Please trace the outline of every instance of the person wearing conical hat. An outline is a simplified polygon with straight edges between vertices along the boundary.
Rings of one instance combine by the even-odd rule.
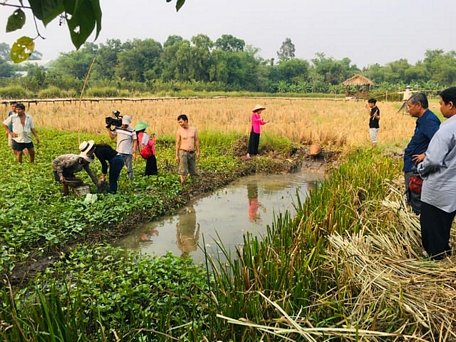
[[[268,123],[261,118],[261,114],[266,108],[263,106],[258,104],[252,109],[251,122],[251,127],[248,146],[248,151],[246,157],[248,160],[251,156],[258,155],[259,142],[260,140],[261,126]]]
[[[149,126],[146,122],[141,121],[134,127],[137,135],[139,151],[141,155],[146,161],[145,176],[153,175],[157,175],[158,173],[156,156],[155,155],[155,148],[156,138],[154,133],[150,137],[146,130]]]

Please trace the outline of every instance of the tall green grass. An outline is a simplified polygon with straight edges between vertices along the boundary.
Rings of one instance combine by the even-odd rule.
[[[326,254],[327,236],[333,233],[356,232],[362,223],[358,215],[364,203],[382,198],[385,194],[384,180],[393,178],[399,171],[398,163],[376,151],[355,151],[303,202],[299,198],[296,205],[297,213],[295,218],[286,213],[278,215],[275,220],[268,229],[268,234],[263,240],[247,235],[244,241],[244,247],[238,251],[237,258],[231,258],[228,264],[212,260],[215,268],[215,291],[217,311],[227,317],[240,318],[260,324],[275,324],[277,313],[274,307],[259,294],[260,292],[283,308],[287,313],[298,314],[308,320],[312,326],[343,326],[347,315],[344,299],[346,288],[337,281],[337,274],[328,274],[326,265],[331,256]],[[261,337],[249,328],[242,328],[218,322],[218,330],[226,337],[251,341],[256,341]]]

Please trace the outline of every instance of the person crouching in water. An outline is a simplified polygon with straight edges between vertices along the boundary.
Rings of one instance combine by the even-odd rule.
[[[136,133],[138,142],[138,148],[141,155],[146,161],[145,176],[153,175],[157,175],[158,173],[155,149],[156,138],[154,133],[150,136],[145,131],[149,125],[143,121],[139,121],[135,128]]]
[[[106,144],[94,144],[94,140],[84,141],[80,144],[79,148],[82,153],[86,153],[91,159],[95,155],[99,160],[102,166],[102,175],[100,179],[101,184],[106,182],[106,176],[109,171],[109,187],[108,192],[113,194],[117,192],[118,186],[118,181],[122,168],[124,165],[124,160],[122,156],[115,150],[110,146]]]
[[[83,182],[81,179],[75,177],[75,174],[83,169],[87,172],[93,183],[98,187],[98,179],[88,165],[94,160],[90,157],[86,153],[82,152],[79,154],[66,154],[59,156],[53,160],[52,165],[54,175],[54,179],[62,184],[62,191],[63,195],[68,195],[69,191],[69,187],[76,188],[85,184]]]

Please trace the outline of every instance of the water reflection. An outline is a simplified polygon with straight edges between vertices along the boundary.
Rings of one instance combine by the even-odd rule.
[[[245,177],[214,193],[191,203],[186,207],[179,210],[175,215],[164,217],[157,221],[144,224],[140,226],[116,245],[139,250],[143,253],[154,255],[163,255],[168,251],[175,255],[190,256],[197,263],[204,262],[204,249],[213,256],[219,256],[223,254],[217,242],[221,242],[225,248],[232,251],[243,243],[243,235],[248,232],[255,236],[261,237],[267,230],[267,226],[273,222],[274,214],[283,213],[287,210],[294,214],[295,210],[293,205],[296,201],[297,193],[303,201],[309,189],[319,182],[323,174],[301,174],[286,175],[258,175]]]
[[[182,253],[181,256],[188,256],[192,252],[196,251],[198,246],[200,227],[196,220],[196,212],[192,204],[186,208],[185,213],[181,213],[178,217],[178,222],[176,226],[176,242],[178,247]]]
[[[159,235],[159,232],[156,226],[154,225],[149,225],[146,230],[142,232],[139,236],[139,241],[143,242],[152,241],[154,237]]]
[[[258,196],[258,186],[256,182],[252,182],[247,184],[248,206],[248,213],[250,222],[256,222],[260,220],[260,216],[258,212],[259,207],[260,208],[261,204],[259,203]]]

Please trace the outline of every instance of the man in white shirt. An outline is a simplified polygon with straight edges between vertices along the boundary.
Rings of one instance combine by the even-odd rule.
[[[111,130],[108,126],[109,137],[110,135],[111,139],[117,138],[117,144],[116,151],[121,155],[123,159],[128,171],[128,178],[133,180],[133,171],[132,164],[133,154],[137,147],[137,138],[135,130],[130,126],[132,120],[130,116],[127,115],[122,118],[122,126]]]
[[[25,112],[25,106],[21,103],[16,103],[16,113],[9,116],[3,123],[4,126],[7,133],[11,138],[12,148],[16,156],[16,160],[20,163],[22,163],[23,150],[24,152],[25,148],[28,152],[30,160],[33,164],[35,157],[35,153],[32,138],[32,134],[35,138],[38,145],[40,141],[38,135],[34,127],[33,121],[31,116]]]
[[[422,240],[423,246],[429,256],[433,259],[439,260],[451,254],[452,250],[449,244],[451,227],[456,213],[456,87],[452,87],[444,90],[440,94],[440,111],[447,120],[441,124],[439,128],[432,138],[426,151],[424,160],[418,165],[417,170],[423,178],[423,182],[421,196],[421,213],[420,220]]]

